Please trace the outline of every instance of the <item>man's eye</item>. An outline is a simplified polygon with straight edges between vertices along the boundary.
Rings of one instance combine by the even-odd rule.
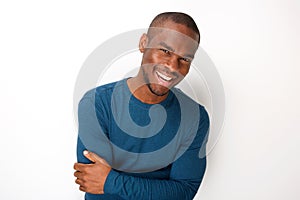
[[[191,60],[192,59],[186,58],[183,57],[183,58],[180,59],[183,60],[185,62],[189,62],[190,64]]]
[[[170,52],[170,51],[166,49],[160,48],[160,50],[167,54],[171,53]]]

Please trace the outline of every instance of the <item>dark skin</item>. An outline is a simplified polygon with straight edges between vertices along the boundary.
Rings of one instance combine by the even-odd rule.
[[[158,37],[150,40],[146,34],[142,35],[140,40],[139,47],[140,52],[143,53],[142,65],[137,76],[132,78],[127,81],[130,90],[136,98],[145,103],[154,104],[161,102],[166,98],[170,88],[174,87],[176,85],[186,76],[189,71],[190,65],[199,44],[190,43],[190,41],[178,43],[177,40],[187,40],[179,35],[170,36],[170,32],[165,33],[161,33]],[[191,38],[195,41],[198,41],[199,36],[195,32],[184,25],[169,21],[164,23],[163,28],[165,28],[177,31]],[[172,80],[168,82],[162,81],[157,77],[156,70],[161,72],[165,75],[172,78]],[[150,86],[146,83],[150,82]],[[182,44],[187,44],[186,46]]]
[[[184,25],[176,23],[172,21],[166,21],[161,27],[178,32],[188,37],[190,39],[186,39],[179,35],[168,32],[160,32],[157,37],[149,39],[149,35],[143,34],[140,39],[139,46],[140,53],[143,53],[142,65],[137,76],[127,80],[128,87],[134,96],[141,101],[148,104],[154,104],[159,103],[166,98],[170,89],[176,85],[186,76],[189,71],[192,59],[198,47],[198,42],[199,36],[192,30]],[[84,192],[95,194],[104,194],[104,185],[107,177],[112,168],[104,159],[92,152],[85,151],[85,156],[93,163],[89,164],[75,163],[73,168],[77,171],[73,174],[76,178],[75,182],[79,185],[79,189]],[[184,41],[179,43],[178,41]]]
[[[104,192],[104,185],[107,177],[111,169],[112,169],[108,163],[103,159],[94,153],[85,150],[84,154],[86,158],[87,158],[94,163],[90,164],[75,163],[74,166],[75,171],[74,175],[76,178],[75,183],[79,185],[79,189],[84,192],[86,192],[94,194],[103,194]]]

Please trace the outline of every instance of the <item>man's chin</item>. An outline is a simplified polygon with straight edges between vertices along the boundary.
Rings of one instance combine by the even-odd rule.
[[[168,94],[169,90],[170,89],[163,86],[156,84],[148,84],[148,87],[151,92],[152,93],[157,96],[163,96],[167,94]]]

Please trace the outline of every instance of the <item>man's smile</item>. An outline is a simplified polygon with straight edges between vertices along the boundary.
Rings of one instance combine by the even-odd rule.
[[[158,77],[159,78],[163,80],[163,81],[170,82],[173,78],[169,76],[158,71],[156,71],[156,73]]]

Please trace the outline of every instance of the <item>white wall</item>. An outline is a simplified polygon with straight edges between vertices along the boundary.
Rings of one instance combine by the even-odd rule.
[[[214,150],[208,155],[208,168],[202,185],[195,199],[208,200],[270,199],[275,200],[287,199],[292,200],[300,199],[299,185],[300,181],[300,162],[299,158],[300,132],[300,68],[299,49],[300,43],[300,26],[299,22],[300,4],[298,0],[254,0],[170,1],[153,1],[149,2],[105,1],[49,1],[48,3],[39,1],[8,1],[0,3],[0,93],[1,97],[0,112],[0,131],[1,135],[0,146],[0,199],[14,200],[19,199],[29,200],[38,199],[82,199],[82,193],[78,191],[74,182],[72,166],[76,159],[75,153],[76,141],[76,128],[73,116],[73,93],[75,81],[82,64],[89,54],[101,43],[117,34],[137,28],[145,28],[156,14],[165,11],[181,11],[189,13],[197,22],[202,35],[201,45],[214,62],[223,81],[226,97],[226,120],[222,135]]]

